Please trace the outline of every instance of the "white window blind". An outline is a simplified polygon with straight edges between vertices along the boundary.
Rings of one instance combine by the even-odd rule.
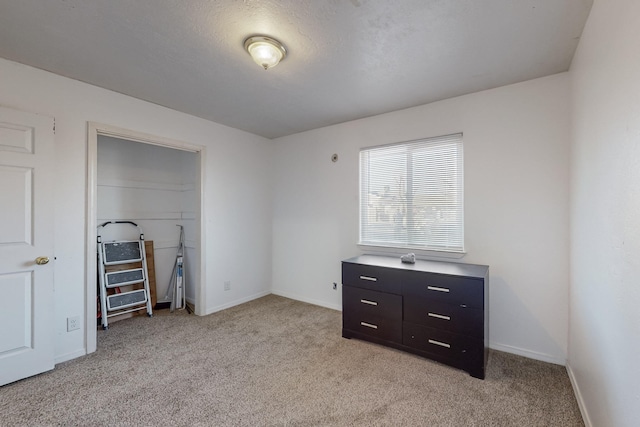
[[[404,143],[361,149],[360,157],[360,244],[367,245],[455,252],[464,252],[463,159],[462,133]]]

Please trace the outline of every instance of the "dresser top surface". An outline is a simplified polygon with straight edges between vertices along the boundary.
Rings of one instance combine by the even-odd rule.
[[[467,264],[461,263],[437,261],[416,260],[414,264],[402,263],[399,256],[395,257],[375,255],[362,255],[344,260],[341,262],[356,264],[398,269],[409,271],[426,272],[454,276],[462,276],[483,279],[487,274],[490,267],[483,265]]]

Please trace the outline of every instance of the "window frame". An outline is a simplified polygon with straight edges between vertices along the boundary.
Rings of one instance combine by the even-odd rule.
[[[359,154],[359,216],[358,245],[378,250],[407,250],[447,257],[457,257],[465,254],[464,183],[464,154],[463,133],[451,134],[424,138],[402,142],[361,148]],[[406,167],[397,181],[404,180],[406,188],[402,194],[401,183],[397,192],[399,200],[404,197],[405,201],[394,205],[396,209],[401,207],[403,231],[398,234],[406,237],[404,241],[378,239],[370,237],[373,232],[370,228],[369,233],[364,229],[371,225],[372,206],[370,202],[372,194],[370,177],[366,175],[370,170],[364,171],[365,160],[362,155],[370,156],[377,151],[388,154],[395,148],[407,150],[399,157],[405,156]],[[423,181],[429,181],[433,177],[443,180],[442,176],[454,177],[454,190],[434,193],[436,198],[453,198],[455,202],[447,204],[437,203],[433,204],[423,203],[420,209],[424,211],[430,209],[438,214],[445,212],[454,212],[455,219],[451,222],[454,226],[448,225],[444,228],[454,237],[445,238],[447,244],[442,244],[443,238],[430,239],[425,235],[411,234],[418,230],[418,214],[414,213],[414,196],[420,195],[412,183],[417,175],[411,169],[417,165],[423,168],[427,165],[415,161],[416,153],[427,157],[433,155],[437,150],[446,145],[454,145],[455,156],[442,156],[441,160],[454,163],[444,174],[436,172],[424,175]],[[390,170],[399,174],[392,165]],[[371,160],[368,156],[366,161],[371,165]],[[429,226],[423,225],[425,233]],[[384,170],[384,174],[389,174],[389,170]],[[367,200],[362,200],[364,194]],[[413,191],[406,191],[410,187]]]

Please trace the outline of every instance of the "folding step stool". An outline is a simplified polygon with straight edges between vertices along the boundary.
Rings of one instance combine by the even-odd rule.
[[[136,223],[129,221],[109,221],[97,226],[98,260],[102,326],[104,330],[108,329],[108,318],[121,314],[138,311],[145,308],[148,316],[152,318],[152,305],[150,295],[144,238],[142,230]],[[101,232],[107,225],[130,225],[136,227],[139,232],[139,241],[117,241],[103,242]],[[134,263],[140,262],[142,267],[118,271],[107,272],[106,266]],[[120,293],[120,287],[141,284],[143,289],[135,289]],[[112,289],[116,292],[114,293],[107,292]]]

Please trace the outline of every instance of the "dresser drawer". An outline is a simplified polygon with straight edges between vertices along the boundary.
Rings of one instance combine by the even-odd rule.
[[[403,344],[407,346],[433,354],[450,361],[464,363],[475,358],[483,352],[484,344],[482,340],[450,332],[411,323],[403,322]]]
[[[396,271],[390,269],[368,265],[355,264],[343,262],[342,267],[342,281],[343,285],[353,286],[361,288],[374,290],[396,294],[401,294],[401,282]]]
[[[484,308],[484,284],[482,280],[469,278],[441,275],[437,274],[408,272],[404,272],[402,287],[402,294],[410,298],[417,297],[459,306],[482,309]]]
[[[480,338],[484,338],[484,311],[476,308],[462,307],[459,305],[453,305],[418,297],[406,298],[404,302],[404,320],[413,323],[475,337]]]
[[[400,343],[402,339],[402,297],[398,295],[386,294],[375,291],[343,286],[343,328],[383,340]]]
[[[398,320],[402,320],[402,296],[348,286],[343,286],[342,290],[343,302],[343,311],[351,312],[361,316],[374,317],[382,319]]]
[[[347,330],[383,340],[398,343],[402,342],[402,320],[394,320],[370,318],[365,316],[359,317],[351,314],[343,318],[343,328]]]

